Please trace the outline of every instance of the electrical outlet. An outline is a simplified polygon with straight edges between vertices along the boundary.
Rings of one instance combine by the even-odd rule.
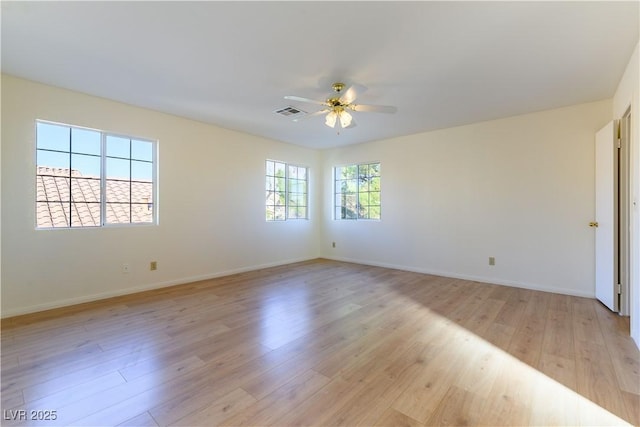
[[[130,272],[130,268],[129,264],[125,263],[123,264],[122,265],[122,273],[125,274],[126,274]]]
[[[332,242],[332,247],[335,248],[336,246],[336,242]]]
[[[150,264],[150,270],[153,271],[157,270],[157,261],[151,261]]]
[[[494,266],[495,264],[495,257],[489,257],[489,264],[490,266]]]

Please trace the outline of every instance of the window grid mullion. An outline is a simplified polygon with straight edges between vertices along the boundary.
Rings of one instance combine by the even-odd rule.
[[[360,219],[360,171],[361,165],[357,165],[356,172],[356,184],[357,182],[356,189],[356,214],[355,219],[358,220]]]
[[[289,165],[285,163],[285,220],[289,220]]]
[[[107,224],[107,200],[106,177],[106,171],[107,173],[106,164],[106,134],[102,131],[100,135],[101,145],[101,154],[100,177],[100,203],[101,221],[101,225],[104,226]]]
[[[153,166],[153,165],[157,165],[157,148],[154,143],[152,149],[152,193],[150,197],[152,209],[153,216],[152,220],[157,223],[158,219],[158,213],[156,209],[158,196],[157,191],[157,168]]]
[[[73,202],[72,189],[72,179],[71,181],[73,167],[72,160],[72,130],[70,127],[69,130],[69,185],[69,227],[73,227],[72,220],[72,206]]]
[[[129,193],[129,223],[132,223],[133,211],[132,196],[133,196],[132,173],[132,167],[133,163],[132,158],[132,141],[133,140],[129,139]]]

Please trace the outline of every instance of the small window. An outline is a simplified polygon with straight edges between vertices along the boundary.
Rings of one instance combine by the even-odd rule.
[[[308,219],[308,168],[300,166],[292,165],[276,161],[266,160],[266,221],[279,221],[299,219]]]
[[[96,130],[40,121],[36,125],[36,170],[36,228],[62,228],[97,227],[113,224],[136,224],[155,223],[156,213],[155,193],[156,189],[156,142],[106,133]]]
[[[368,163],[343,166],[334,168],[334,211],[336,220],[353,220],[364,219],[381,220],[380,187],[380,163]]]

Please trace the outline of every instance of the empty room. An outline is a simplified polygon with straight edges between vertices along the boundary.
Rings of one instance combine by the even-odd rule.
[[[640,2],[384,2],[146,2],[0,2],[1,11],[1,425],[6,426],[214,426],[640,425]]]

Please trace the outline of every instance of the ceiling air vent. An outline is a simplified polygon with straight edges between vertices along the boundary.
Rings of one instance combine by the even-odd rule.
[[[306,112],[299,109],[291,106],[288,106],[283,108],[275,110],[274,109],[274,113],[287,117],[291,118],[295,118],[303,116],[307,114]]]

